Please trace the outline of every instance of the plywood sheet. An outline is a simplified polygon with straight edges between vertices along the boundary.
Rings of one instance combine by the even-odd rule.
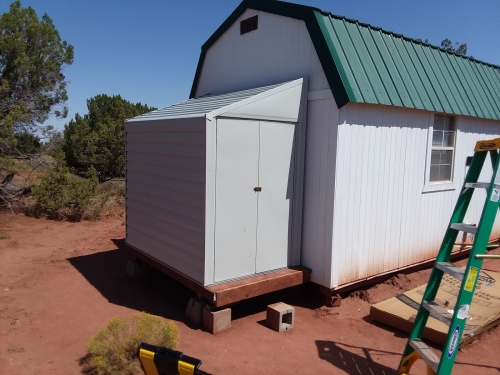
[[[500,273],[482,269],[481,278],[478,282],[462,339],[462,344],[472,341],[475,336],[500,323]],[[397,296],[371,306],[370,316],[375,320],[406,332],[410,331],[427,284],[424,284],[403,294]],[[445,274],[437,295],[435,302],[448,310],[454,309],[461,282],[449,275]],[[430,316],[423,337],[440,344],[444,344],[448,330],[448,326]]]

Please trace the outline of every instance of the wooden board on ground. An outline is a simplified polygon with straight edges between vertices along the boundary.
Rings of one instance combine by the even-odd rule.
[[[463,345],[471,341],[479,334],[500,323],[500,273],[482,269],[481,278],[477,283],[476,289],[461,344]],[[424,284],[403,294],[397,296],[371,306],[370,315],[375,320],[406,332],[410,332],[415,317],[427,284]],[[449,275],[445,274],[435,300],[437,304],[453,313],[461,282]],[[447,325],[431,317],[430,316],[423,337],[440,344],[444,344],[448,330]]]

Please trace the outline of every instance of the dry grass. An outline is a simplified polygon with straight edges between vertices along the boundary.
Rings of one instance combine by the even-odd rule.
[[[91,338],[88,344],[88,358],[87,367],[83,372],[101,375],[115,374],[118,375],[125,375],[134,374],[140,371],[140,363],[137,356],[137,350],[142,342],[164,347],[175,349],[178,342],[178,330],[173,322],[168,322],[161,317],[143,312],[131,315],[127,320],[117,316],[112,319],[103,327],[98,332],[95,336]]]
[[[126,194],[126,191],[125,180],[112,180],[103,183],[99,185],[99,190],[105,192],[109,193],[110,196],[122,197],[124,198]]]

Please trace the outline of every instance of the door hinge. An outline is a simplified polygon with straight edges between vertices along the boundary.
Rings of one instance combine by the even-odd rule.
[[[261,192],[262,190],[262,188],[260,187],[255,187],[254,190],[256,192]]]

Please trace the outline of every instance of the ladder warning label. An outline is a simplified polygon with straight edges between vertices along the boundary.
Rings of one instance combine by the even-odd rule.
[[[495,185],[493,189],[493,191],[490,200],[494,202],[498,202],[500,197],[500,185]]]
[[[472,291],[476,282],[477,277],[478,273],[478,268],[474,267],[471,267],[469,271],[464,289],[465,290],[469,292],[473,292]]]

